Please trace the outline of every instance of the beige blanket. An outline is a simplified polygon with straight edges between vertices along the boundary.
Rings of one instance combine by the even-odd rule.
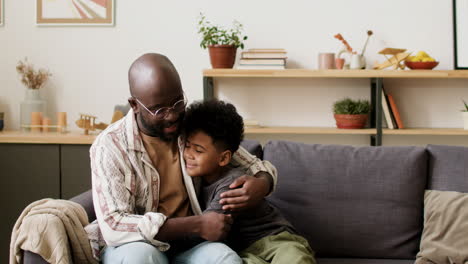
[[[27,250],[38,254],[49,263],[98,263],[93,257],[89,241],[84,228],[88,223],[87,215],[83,207],[77,203],[65,200],[44,199],[34,202],[26,207],[18,219],[13,229],[10,247],[10,264],[22,263],[22,257],[21,250]]]

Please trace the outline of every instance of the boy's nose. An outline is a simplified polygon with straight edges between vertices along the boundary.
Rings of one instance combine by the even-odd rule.
[[[191,151],[186,149],[184,152],[184,157],[187,159],[193,159],[193,155],[189,152]]]

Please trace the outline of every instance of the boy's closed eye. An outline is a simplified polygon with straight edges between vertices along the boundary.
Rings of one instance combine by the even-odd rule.
[[[200,145],[190,143],[189,141],[186,141],[185,146],[186,149],[191,149],[192,145],[193,145],[194,151],[197,153],[204,153],[204,148]]]

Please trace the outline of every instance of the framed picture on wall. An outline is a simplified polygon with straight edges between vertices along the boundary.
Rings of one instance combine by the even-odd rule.
[[[78,26],[83,25],[114,26],[114,18],[115,0],[54,0],[36,0],[36,19],[37,25],[73,25]]]
[[[454,59],[455,69],[468,69],[468,1],[464,0],[453,0],[453,17],[454,39]]]

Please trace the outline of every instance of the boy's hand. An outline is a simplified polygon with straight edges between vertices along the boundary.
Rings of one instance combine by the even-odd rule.
[[[227,235],[230,230],[233,220],[231,215],[227,215],[214,212],[208,212],[201,215],[201,222],[199,236],[209,241],[219,241],[224,239]]]
[[[228,187],[233,188],[238,188],[233,190],[227,191],[221,194],[221,199],[219,203],[223,205],[222,209],[225,211],[237,211],[247,209],[255,206],[270,192],[271,183],[268,177],[272,177],[266,173],[264,173],[268,175],[257,175],[257,177],[249,176],[245,175],[238,178]]]

